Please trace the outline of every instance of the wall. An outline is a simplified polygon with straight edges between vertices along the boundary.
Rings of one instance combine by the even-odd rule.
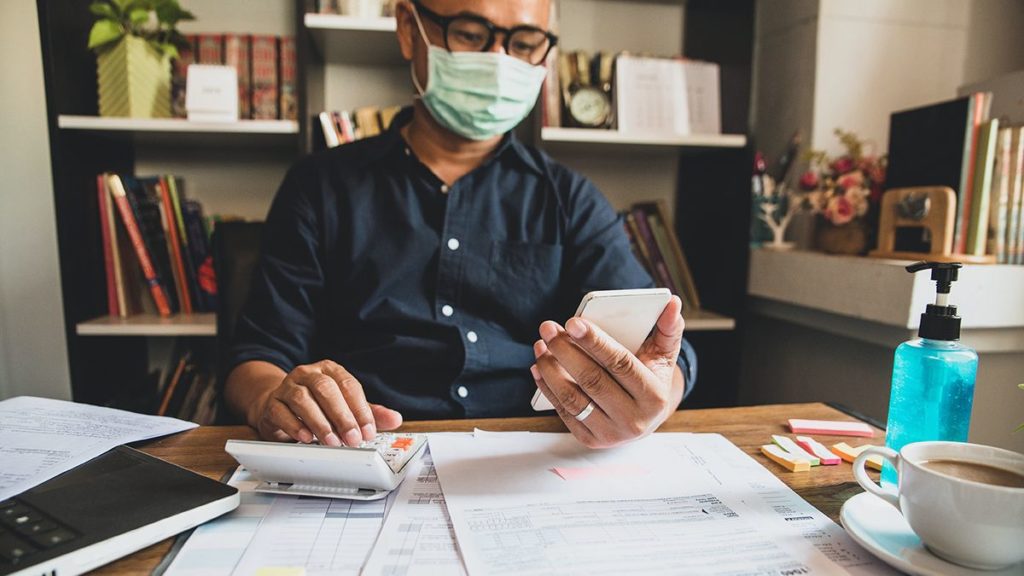
[[[36,7],[34,0],[5,0],[0,26],[0,98],[5,111],[0,116],[0,172],[3,176],[0,193],[0,399],[25,394],[61,398],[70,398],[70,378],[68,372],[60,288],[41,52]]]

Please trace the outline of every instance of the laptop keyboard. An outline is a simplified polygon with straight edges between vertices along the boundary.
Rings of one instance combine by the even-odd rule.
[[[31,562],[31,556],[39,552],[65,543],[77,537],[76,533],[67,527],[60,524],[33,508],[18,500],[10,500],[0,501],[0,566],[5,565],[11,566],[19,564],[23,561]]]

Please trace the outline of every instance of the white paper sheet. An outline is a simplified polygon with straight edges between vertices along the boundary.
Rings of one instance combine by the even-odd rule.
[[[188,539],[165,572],[165,576],[195,576],[252,575],[262,568],[304,568],[306,576],[358,574],[379,532],[393,495],[386,499],[368,502],[261,494],[253,491],[257,482],[244,469],[239,468],[228,483],[241,491],[241,506],[231,513],[199,527]]]
[[[196,424],[172,418],[144,415],[113,409],[50,399],[23,396],[0,401],[0,478],[0,500],[7,499],[96,457],[119,445],[162,436],[194,428]]]
[[[685,464],[693,468],[695,474],[704,475],[721,490],[732,493],[746,504],[767,523],[772,523],[780,529],[795,531],[825,556],[853,575],[884,574],[898,574],[898,572],[879,561],[852,540],[841,527],[793,491],[774,474],[719,434],[687,434],[666,433],[654,435],[658,440],[664,442],[669,449],[680,456]]]
[[[397,491],[397,496],[373,549],[362,572],[363,576],[401,575],[406,576],[465,575],[454,534],[428,446],[422,458],[412,463],[407,476]]]
[[[630,56],[622,55],[616,59],[616,120],[618,129],[622,134],[643,135],[685,135],[691,132],[685,69],[682,60],[676,59]]]
[[[762,518],[736,497],[687,465],[658,438],[650,437],[613,450],[589,451],[567,435],[529,437],[519,436],[516,443],[489,437],[441,436],[429,438],[433,457],[465,565],[470,574],[616,574],[628,572],[650,574],[834,574],[842,570],[808,543],[799,532],[763,525]]]

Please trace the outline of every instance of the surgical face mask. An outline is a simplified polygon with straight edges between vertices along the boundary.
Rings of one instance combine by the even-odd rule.
[[[546,75],[546,69],[526,62],[503,53],[489,52],[453,52],[429,44],[419,14],[414,15],[422,37],[428,49],[428,80],[425,89],[420,83],[412,65],[412,80],[424,105],[436,121],[454,133],[473,140],[485,140],[509,131],[521,122],[533,108]]]

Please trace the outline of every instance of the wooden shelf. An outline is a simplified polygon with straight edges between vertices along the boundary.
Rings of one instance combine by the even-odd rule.
[[[124,318],[112,316],[105,316],[77,324],[76,331],[79,336],[216,336],[216,315],[212,313],[189,315],[178,315],[166,318],[150,314],[137,315]]]
[[[177,118],[152,119],[65,115],[59,115],[58,126],[61,130],[101,133],[117,137],[129,138],[137,142],[164,144],[255,146],[294,145],[300,127],[295,120],[240,120],[236,122],[200,122]]]
[[[744,134],[694,134],[682,136],[664,135],[647,135],[625,134],[612,130],[543,127],[541,131],[541,143],[546,146],[593,150],[595,146],[605,146],[616,149],[646,149],[657,148],[669,150],[688,149],[728,148],[743,148],[748,140]]]
[[[689,332],[698,331],[730,331],[735,329],[735,319],[731,318],[706,310],[696,310],[683,313],[685,321],[685,331]]]
[[[311,33],[318,51],[325,62],[336,63],[389,65],[398,65],[404,63],[396,36],[396,20],[392,17],[383,17],[370,19],[339,15],[308,13],[304,17],[304,25]]]

